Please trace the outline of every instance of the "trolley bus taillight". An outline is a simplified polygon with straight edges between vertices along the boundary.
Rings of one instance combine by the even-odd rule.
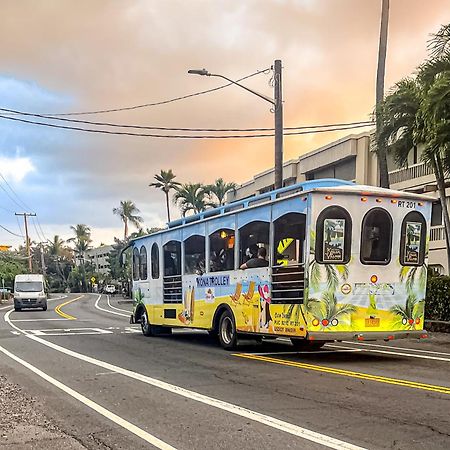
[[[314,326],[318,326],[320,323],[318,319],[313,319],[312,324]]]
[[[327,319],[323,319],[322,321],[322,325],[324,326],[328,326],[329,322],[329,320]]]

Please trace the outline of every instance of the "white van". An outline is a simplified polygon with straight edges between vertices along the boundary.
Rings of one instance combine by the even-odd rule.
[[[44,276],[39,274],[22,274],[20,275],[16,275],[14,285],[14,307],[16,311],[19,311],[23,308],[42,308],[45,312],[47,309],[47,295]]]

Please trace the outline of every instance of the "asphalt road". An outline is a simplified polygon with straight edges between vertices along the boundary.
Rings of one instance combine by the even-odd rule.
[[[21,386],[42,405],[46,414],[69,436],[86,448],[235,449],[294,449],[347,448],[450,449],[450,336],[437,334],[424,341],[400,341],[389,343],[343,343],[328,345],[318,352],[295,352],[288,342],[247,343],[234,352],[225,352],[206,333],[181,330],[168,337],[145,338],[140,332],[139,326],[127,323],[131,304],[120,299],[90,294],[73,294],[51,301],[47,312],[27,310],[16,312],[6,308],[0,310],[0,372]],[[42,443],[32,448],[51,448]]]

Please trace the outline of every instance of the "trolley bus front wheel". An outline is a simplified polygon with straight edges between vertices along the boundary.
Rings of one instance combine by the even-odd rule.
[[[219,340],[222,347],[227,350],[234,350],[237,346],[238,340],[235,322],[233,315],[230,311],[226,310],[221,316],[219,323]]]
[[[140,320],[141,326],[141,328],[143,335],[148,337],[154,335],[153,331],[153,327],[150,323],[148,319],[148,315],[146,310],[144,309],[143,308]]]

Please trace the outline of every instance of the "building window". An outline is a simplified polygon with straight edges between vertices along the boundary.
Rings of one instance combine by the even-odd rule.
[[[442,206],[440,202],[436,202],[432,204],[431,225],[432,226],[437,226],[442,225]]]
[[[306,180],[313,180],[327,178],[334,178],[341,179],[349,181],[353,181],[356,177],[356,158],[353,157],[337,163],[332,165],[331,165],[311,171],[306,174]]]
[[[331,206],[324,209],[319,215],[316,224],[315,258],[317,262],[327,264],[347,264],[350,260],[351,252],[352,230],[352,221],[348,212],[343,208],[339,206]]]
[[[256,221],[243,226],[239,231],[240,247],[239,249],[240,253],[240,264],[246,263],[251,259],[257,258],[258,249],[261,247],[265,247],[267,255],[269,255],[269,231],[270,227],[268,222]]]
[[[425,256],[426,230],[426,222],[424,216],[418,212],[414,211],[407,214],[402,222],[400,246],[400,263],[405,266],[418,266],[423,265]]]
[[[159,251],[157,243],[153,243],[151,250],[151,269],[152,279],[158,279],[160,270],[159,267]]]
[[[147,278],[147,251],[145,247],[146,246],[141,246],[140,253],[140,266],[139,264],[140,270],[140,279],[142,280],[146,280]]]
[[[361,244],[360,259],[363,264],[376,264],[385,265],[389,263],[391,258],[392,236],[392,229],[393,225],[391,216],[387,211],[381,208],[372,208],[364,217],[362,223]]]
[[[222,229],[213,233],[209,236],[210,244],[210,272],[217,272],[229,270],[234,270],[234,262],[235,234],[234,230],[228,229]]]
[[[184,254],[185,258],[184,266],[185,274],[195,274],[202,275],[205,271],[205,236],[194,235],[185,240],[184,246],[185,250]]]
[[[135,281],[139,280],[139,267],[140,257],[138,249],[135,247],[133,250],[133,262],[132,266],[133,272],[133,280]]]

